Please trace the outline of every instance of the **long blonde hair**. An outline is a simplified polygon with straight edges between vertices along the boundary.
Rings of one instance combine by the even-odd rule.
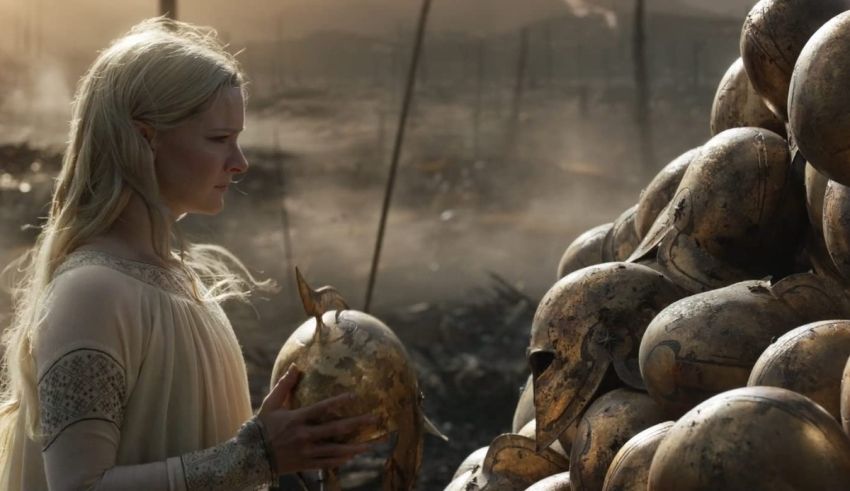
[[[68,144],[55,186],[47,220],[33,248],[9,266],[4,273],[13,275],[13,316],[3,338],[5,349],[0,384],[0,473],[8,460],[11,435],[18,419],[24,416],[28,436],[33,439],[39,430],[35,364],[31,353],[34,331],[40,320],[39,307],[57,267],[69,253],[90,239],[107,231],[124,209],[133,193],[138,194],[146,205],[151,220],[154,248],[159,257],[170,262],[175,255],[171,245],[177,241],[180,266],[202,282],[201,286],[193,285],[196,299],[221,301],[229,298],[247,299],[252,289],[275,290],[274,281],[257,281],[236,257],[220,246],[187,243],[176,224],[169,226],[169,212],[160,199],[152,150],[135,124],[143,121],[156,131],[174,127],[205,110],[221,90],[234,87],[244,90],[245,80],[238,62],[218,40],[214,30],[160,17],[143,21],[102,51],[79,83],[74,102]]]

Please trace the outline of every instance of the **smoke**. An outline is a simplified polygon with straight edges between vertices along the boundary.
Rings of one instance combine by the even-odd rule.
[[[601,15],[609,28],[614,29],[617,27],[617,14],[612,10],[596,3],[585,0],[564,0],[567,5],[570,9],[572,13],[578,17],[584,17],[590,15]]]

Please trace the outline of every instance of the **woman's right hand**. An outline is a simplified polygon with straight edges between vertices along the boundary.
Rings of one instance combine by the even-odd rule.
[[[297,409],[290,409],[291,395],[301,375],[300,371],[293,363],[264,399],[257,416],[265,427],[273,451],[277,474],[286,474],[314,469],[322,469],[339,467],[356,455],[372,449],[372,444],[345,444],[331,443],[335,439],[350,434],[362,426],[377,423],[377,416],[365,415],[333,420],[328,420],[334,409],[351,403],[355,398],[354,394],[344,394],[323,400],[315,404]]]

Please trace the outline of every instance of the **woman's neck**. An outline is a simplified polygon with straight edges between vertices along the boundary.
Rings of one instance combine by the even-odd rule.
[[[174,264],[167,264],[161,257],[157,255],[154,247],[151,221],[148,210],[143,201],[136,193],[132,191],[130,199],[125,207],[108,231],[89,240],[76,250],[94,250],[106,252],[124,258],[168,267]],[[166,234],[170,234],[175,219],[170,218],[166,226]]]

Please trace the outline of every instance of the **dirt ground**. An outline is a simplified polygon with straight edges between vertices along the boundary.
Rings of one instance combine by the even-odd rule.
[[[420,377],[428,416],[452,439],[447,443],[428,436],[418,490],[441,490],[465,456],[509,429],[514,406],[528,371],[524,356],[536,303],[554,281],[559,257],[570,241],[583,231],[614,218],[637,201],[641,187],[669,160],[708,138],[708,118],[713,88],[688,96],[675,94],[653,101],[657,164],[654,169],[639,169],[629,104],[608,97],[603,89],[579,96],[567,88],[546,87],[527,93],[517,125],[510,126],[509,90],[489,92],[476,119],[472,94],[456,94],[435,90],[417,94],[390,214],[372,311],[396,331],[409,350]],[[251,100],[243,145],[253,166],[236,191],[226,197],[226,210],[216,217],[190,217],[180,223],[192,240],[220,243],[236,253],[259,277],[271,277],[281,284],[281,292],[255,299],[253,306],[225,306],[245,351],[254,404],[266,393],[272,360],[280,346],[305,317],[297,302],[292,269],[297,264],[313,284],[334,284],[356,309],[362,307],[394,132],[397,99],[368,88],[342,90],[303,88],[287,90],[273,98]],[[58,167],[63,131],[13,115],[0,113],[0,133],[15,124],[17,137],[0,148],[0,267],[33,241]],[[346,475],[348,489],[373,489],[379,468],[375,460],[361,459]],[[8,297],[1,296],[0,321],[9,314]],[[510,127],[520,128],[517,138],[505,138]]]

